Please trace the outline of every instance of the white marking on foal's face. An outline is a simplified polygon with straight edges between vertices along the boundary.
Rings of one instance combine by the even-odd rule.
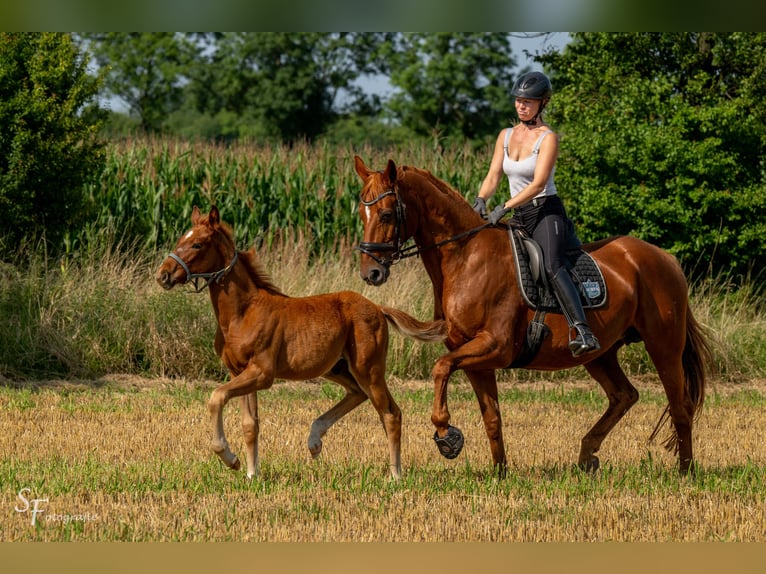
[[[185,235],[185,239],[190,239],[193,234],[193,230],[191,230]]]
[[[370,219],[370,207],[368,206],[365,207],[365,212],[366,218],[369,222]]]

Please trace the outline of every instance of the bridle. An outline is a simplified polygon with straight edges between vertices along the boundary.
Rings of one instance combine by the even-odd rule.
[[[194,293],[198,293],[209,287],[214,282],[219,283],[226,274],[230,271],[237,261],[238,257],[236,249],[229,265],[215,272],[203,273],[192,273],[186,263],[177,255],[173,252],[169,253],[168,257],[172,259],[178,263],[186,273],[186,282],[191,283],[194,287]],[[200,280],[205,281],[200,286]]]
[[[387,268],[403,259],[421,254],[423,252],[463,238],[474,234],[489,226],[489,222],[480,226],[460,233],[447,239],[422,248],[415,245],[403,247],[403,243],[406,239],[402,240],[406,218],[406,206],[401,200],[396,188],[392,188],[385,191],[370,201],[361,200],[362,205],[368,207],[377,203],[386,197],[393,195],[396,201],[394,210],[395,220],[395,229],[392,241],[383,243],[373,242],[361,242],[355,249],[369,256],[379,264]],[[375,254],[374,252],[387,252],[391,254],[388,259]]]
[[[395,189],[388,189],[370,201],[361,200],[362,205],[366,207],[372,206],[388,196],[393,195],[396,201],[394,210],[395,220],[395,224],[394,233],[392,241],[384,243],[374,242],[362,242],[354,248],[369,256],[379,264],[387,267],[399,261],[400,259],[409,257],[417,254],[417,246],[410,246],[406,248],[402,248],[402,237],[404,233],[403,227],[406,220],[405,215],[406,209],[398,194]],[[387,252],[391,254],[388,259],[378,256],[373,252]]]

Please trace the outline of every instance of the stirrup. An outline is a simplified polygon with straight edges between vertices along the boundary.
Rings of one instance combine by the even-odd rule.
[[[573,326],[578,335],[575,338],[569,341],[569,348],[575,358],[585,353],[595,352],[601,348],[597,339],[588,326],[583,324],[578,323]]]

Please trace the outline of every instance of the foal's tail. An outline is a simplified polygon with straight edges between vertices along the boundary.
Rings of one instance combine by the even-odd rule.
[[[695,421],[699,415],[705,399],[706,367],[712,360],[712,352],[709,340],[702,327],[693,316],[691,310],[687,308],[686,335],[686,341],[682,356],[682,363],[685,381],[685,390],[693,408],[691,420]],[[668,451],[678,453],[678,435],[673,427],[670,437],[662,443]],[[654,439],[663,425],[670,417],[669,404],[662,415],[650,438],[650,441]]]
[[[381,310],[388,321],[393,327],[403,335],[412,338],[421,342],[432,343],[445,341],[447,335],[447,328],[445,320],[436,320],[424,322],[419,320],[404,312],[390,307],[380,306]]]

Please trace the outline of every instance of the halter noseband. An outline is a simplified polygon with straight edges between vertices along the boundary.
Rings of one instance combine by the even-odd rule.
[[[208,287],[214,282],[219,283],[226,274],[230,271],[237,261],[238,257],[236,249],[234,255],[229,265],[224,268],[214,272],[204,273],[191,273],[187,265],[179,256],[172,252],[167,256],[178,263],[186,273],[186,282],[194,284],[194,293],[198,293]],[[202,285],[198,284],[200,279],[205,281]]]

